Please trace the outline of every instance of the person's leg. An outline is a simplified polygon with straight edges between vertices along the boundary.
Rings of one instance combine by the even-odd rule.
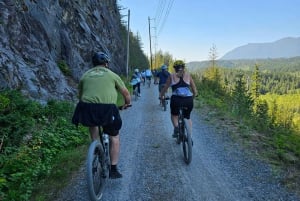
[[[176,100],[176,97],[172,96],[171,98],[170,105],[171,115],[171,119],[174,129],[173,135],[172,136],[176,138],[178,134],[179,129],[178,128],[178,117],[179,111],[178,107],[176,103],[179,100]]]
[[[172,135],[175,139],[178,135],[179,130],[178,125],[178,115],[175,115],[171,114],[171,120],[174,128],[173,135]]]
[[[187,98],[185,104],[188,109],[184,112],[186,112],[186,114],[184,114],[184,116],[188,121],[188,123],[190,128],[191,134],[192,132],[192,120],[190,116],[191,116],[191,113],[193,109],[193,98],[189,98],[188,100]]]
[[[117,165],[119,159],[120,143],[120,139],[119,134],[115,136],[110,136],[111,142],[110,157],[111,155],[111,165]]]
[[[191,130],[190,131],[192,131],[192,120],[191,119],[187,119],[188,121],[189,127]],[[193,132],[191,132],[191,133],[192,133]]]
[[[89,127],[89,130],[91,138],[93,141],[97,139],[98,139],[99,135],[99,129],[96,125],[96,127]]]
[[[174,127],[178,127],[178,115],[175,115],[171,114],[171,119],[173,126]]]
[[[162,88],[162,85],[160,83],[158,86],[159,94],[159,96]],[[160,105],[162,105],[162,103],[161,99],[159,99],[160,101]]]
[[[140,87],[140,83],[137,84],[138,90],[138,91],[139,96],[141,92]]]
[[[119,160],[120,144],[120,140],[119,129],[120,131],[122,124],[122,122],[118,109],[114,115],[114,120],[113,124],[109,125],[105,127],[104,131],[110,135],[110,153],[111,165],[110,178],[113,179],[121,178],[123,176],[122,175],[118,170],[117,165]]]
[[[111,160],[111,165],[110,178],[113,179],[122,178],[122,174],[119,171],[117,167],[117,165],[119,160],[120,142],[120,138],[118,133],[116,136],[110,136],[111,142],[110,156]]]

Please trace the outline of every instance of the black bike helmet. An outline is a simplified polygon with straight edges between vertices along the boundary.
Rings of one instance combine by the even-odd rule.
[[[176,60],[173,65],[173,67],[175,70],[176,71],[183,70],[185,67],[185,63],[181,60]]]
[[[92,58],[93,65],[95,66],[99,65],[103,65],[109,63],[110,59],[108,55],[103,52],[98,52],[94,54]]]

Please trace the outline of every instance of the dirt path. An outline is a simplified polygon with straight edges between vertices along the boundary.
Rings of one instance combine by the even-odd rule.
[[[169,108],[165,113],[159,105],[157,87],[152,85],[151,88],[142,87],[142,96],[137,102],[133,102],[133,107],[121,113],[124,123],[121,132],[121,150],[119,166],[123,175],[122,179],[109,181],[102,200],[121,201],[196,201],[202,200],[220,201],[279,200],[300,200],[300,198],[290,193],[279,184],[279,179],[273,175],[269,166],[252,158],[241,150],[237,144],[231,142],[226,132],[217,132],[213,126],[207,125],[203,119],[205,115],[195,109],[192,114],[193,124],[193,159],[190,165],[184,164],[181,146],[177,145],[171,135],[173,130],[170,121]],[[62,191],[58,200],[81,201],[89,200],[85,180],[85,170],[83,166],[82,169],[66,189]]]

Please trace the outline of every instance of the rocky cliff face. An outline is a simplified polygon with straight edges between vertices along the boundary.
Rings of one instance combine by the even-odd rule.
[[[116,73],[125,72],[126,58],[126,51],[125,44],[121,37],[121,31],[120,14],[117,5],[116,0],[22,0],[1,0],[0,6],[0,88],[18,89],[31,98],[45,102],[50,99],[67,100],[72,100],[76,99],[76,84],[83,72],[87,70],[91,65],[91,58],[94,51],[104,51],[110,55],[112,59],[111,67]],[[59,68],[59,64],[63,64],[64,67],[69,67],[69,74],[65,73]]]

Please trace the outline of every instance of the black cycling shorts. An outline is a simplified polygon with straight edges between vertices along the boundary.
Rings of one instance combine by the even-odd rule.
[[[72,121],[73,125],[74,123],[77,127],[79,123],[80,124],[87,127],[102,126],[105,133],[110,134],[108,135],[114,136],[118,135],[120,129],[121,129],[122,125],[122,121],[117,106],[114,104],[107,104],[91,103],[79,102],[76,107],[73,116]]]
[[[182,106],[186,108],[183,112],[184,118],[189,119],[190,119],[190,115],[193,108],[193,98],[192,96],[188,97],[184,97],[172,95],[171,97],[170,104],[171,114],[177,116],[179,113],[179,107]]]

